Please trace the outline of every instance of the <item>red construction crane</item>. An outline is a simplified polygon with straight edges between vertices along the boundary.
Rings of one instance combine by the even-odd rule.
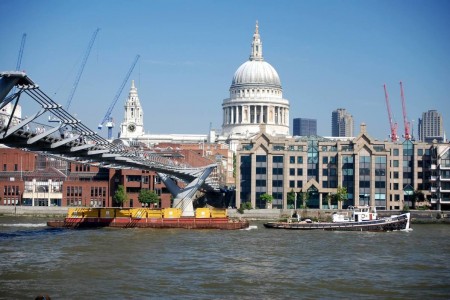
[[[386,87],[385,83],[384,85],[384,88],[386,103],[388,113],[390,129],[391,131],[390,137],[392,142],[394,142],[398,140],[397,130],[398,124],[393,121],[391,109],[390,105],[389,98]]]
[[[404,136],[405,140],[409,140],[413,137],[410,134],[410,124],[408,120],[407,121],[406,106],[404,97],[403,86],[401,80],[400,82],[401,95],[402,105],[403,114],[404,128],[405,131]]]

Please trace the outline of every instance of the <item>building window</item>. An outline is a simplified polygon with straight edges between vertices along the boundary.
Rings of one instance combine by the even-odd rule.
[[[399,149],[393,149],[393,156],[399,156]]]
[[[303,157],[302,156],[298,156],[297,159],[297,164],[303,164]]]
[[[324,156],[322,159],[322,163],[324,164],[328,164],[328,157]]]
[[[273,163],[283,163],[283,156],[274,156],[272,157]]]
[[[290,156],[289,160],[290,158],[290,164],[295,164],[295,156]]]
[[[265,155],[257,155],[256,158],[256,162],[266,162],[267,160],[267,156]]]
[[[398,160],[394,160],[393,163],[393,167],[399,167],[399,161]]]
[[[290,168],[289,171],[289,175],[291,176],[295,176],[295,168]]]
[[[267,170],[266,172],[266,167],[256,167],[256,174],[266,174]]]
[[[297,176],[303,176],[303,169],[302,168],[298,168],[297,171]]]

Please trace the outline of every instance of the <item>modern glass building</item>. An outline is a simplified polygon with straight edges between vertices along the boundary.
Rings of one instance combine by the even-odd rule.
[[[266,204],[259,197],[266,192],[274,197],[272,204],[273,208],[297,208],[301,206],[300,198],[306,196],[307,200],[307,207],[324,209],[362,205],[376,206],[379,210],[402,210],[406,204],[409,208],[425,205],[433,205],[436,209],[450,208],[450,145],[446,144],[418,142],[414,141],[392,142],[375,140],[366,133],[365,125],[361,125],[361,133],[354,138],[325,138],[317,136],[301,137],[276,137],[263,132],[251,139],[242,141],[237,152],[236,203],[238,207],[244,202],[250,202],[254,208],[264,208]],[[329,201],[331,195],[335,195],[340,187],[347,190],[346,199],[341,203]],[[287,202],[288,193],[295,193],[297,201],[293,204]]]
[[[317,120],[315,119],[301,118],[294,118],[293,121],[293,135],[296,136],[306,136],[317,135]]]

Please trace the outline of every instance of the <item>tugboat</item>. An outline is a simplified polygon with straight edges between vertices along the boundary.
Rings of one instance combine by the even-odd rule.
[[[332,217],[332,222],[313,222],[309,219],[298,221],[294,221],[290,218],[285,222],[269,222],[264,224],[264,227],[274,229],[308,230],[346,231],[385,231],[406,230],[410,229],[410,213],[406,213],[383,218],[377,218],[376,207],[363,206],[359,207],[350,207],[347,213],[334,213]]]
[[[53,220],[47,222],[47,226],[55,228],[69,228],[73,229],[111,227],[118,228],[173,228],[196,229],[218,229],[231,230],[244,229],[249,227],[248,221],[242,220],[233,220],[228,217],[226,209],[206,208],[197,208],[193,217],[184,217],[180,208],[167,208],[161,209],[139,208],[69,208],[67,217],[63,220]]]

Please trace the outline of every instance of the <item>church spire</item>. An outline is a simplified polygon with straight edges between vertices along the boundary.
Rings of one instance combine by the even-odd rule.
[[[129,93],[129,99],[133,99],[138,97],[137,88],[136,89],[134,80],[132,80],[131,87]]]
[[[253,37],[252,47],[252,51],[250,56],[250,60],[263,60],[262,51],[262,43],[260,39],[259,30],[258,21],[256,21],[255,31]]]

